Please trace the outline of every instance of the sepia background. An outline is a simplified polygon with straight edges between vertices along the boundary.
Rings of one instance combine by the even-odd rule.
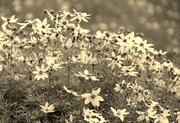
[[[158,51],[160,48],[164,51],[168,51],[167,58],[171,60],[174,60],[173,51],[177,52],[176,53],[176,65],[179,66],[180,60],[180,1],[178,0],[118,0],[0,0],[0,16],[9,17],[12,15],[16,15],[17,18],[22,22],[28,19],[44,18],[43,10],[45,9],[58,11],[59,10],[72,11],[74,9],[80,12],[86,12],[92,16],[88,23],[83,23],[83,27],[91,30],[91,33],[94,34],[98,30],[105,31],[117,31],[123,28],[127,30],[133,31],[137,33],[143,33],[145,39],[147,39],[149,43],[153,43]],[[4,23],[0,19],[0,24]]]

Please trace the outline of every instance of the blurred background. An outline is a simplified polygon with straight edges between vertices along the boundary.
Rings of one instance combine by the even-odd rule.
[[[15,14],[19,21],[23,22],[24,20],[38,18],[44,18],[43,9],[53,10],[57,11],[62,10],[73,12],[73,8],[74,9],[80,12],[85,12],[91,15],[91,19],[88,23],[84,23],[81,25],[85,28],[90,29],[92,34],[94,34],[98,30],[104,31],[105,30],[113,31],[117,31],[123,27],[127,30],[133,31],[138,33],[142,32],[144,34],[144,38],[148,40],[149,43],[153,43],[158,51],[160,48],[164,51],[169,51],[167,55],[169,60],[173,60],[173,51],[177,52],[176,53],[176,65],[179,66],[180,60],[180,0],[0,0],[0,16],[10,17],[10,16]],[[4,21],[0,20],[0,25]]]

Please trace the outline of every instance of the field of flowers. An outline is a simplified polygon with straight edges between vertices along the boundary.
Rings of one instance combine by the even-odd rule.
[[[81,22],[88,22],[90,18],[90,14],[73,9],[73,12],[63,11],[44,10],[44,18],[40,19],[38,18],[20,22],[16,16],[12,15],[10,18],[2,17],[3,22],[0,33],[0,85],[0,122],[5,123],[97,123],[135,123],[139,122],[144,123],[180,123],[180,69],[172,62],[166,58],[166,51],[156,50],[153,44],[147,42],[142,33],[136,33],[132,31],[127,31],[122,29],[118,31],[96,31],[95,34],[90,34],[90,30],[83,28]]]
[[[174,59],[173,52],[176,51],[176,64],[180,64],[180,33],[179,35],[180,29],[180,1],[178,0],[146,0],[111,0],[111,2],[108,0],[50,0],[52,1],[44,0],[0,0],[0,15],[6,17],[10,17],[11,15],[15,15],[20,19],[18,20],[22,22],[26,20],[31,20],[36,18],[43,19],[44,17],[41,10],[45,9],[59,11],[59,10],[72,11],[74,9],[78,11],[90,13],[92,19],[87,23],[82,23],[82,26],[91,30],[90,33],[94,34],[97,30],[104,31],[110,30],[112,31],[121,29],[122,26],[127,30],[135,31],[135,33],[139,32],[143,33],[148,42],[154,44],[156,49],[159,50],[161,49],[168,52],[166,57],[172,61]],[[4,23],[0,18],[0,24]]]

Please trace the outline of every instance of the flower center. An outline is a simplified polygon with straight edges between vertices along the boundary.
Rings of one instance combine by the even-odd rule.
[[[139,45],[143,47],[145,45],[143,43],[139,43],[141,44]]]
[[[123,39],[123,42],[127,42],[127,39]]]
[[[44,110],[48,112],[50,110],[46,109]]]
[[[43,73],[43,71],[41,69],[39,72],[39,75],[42,75]]]
[[[88,115],[86,115],[87,119],[88,119],[92,118]]]
[[[117,112],[117,115],[121,115],[121,112]]]
[[[93,93],[91,96],[92,100],[93,99],[96,97]]]

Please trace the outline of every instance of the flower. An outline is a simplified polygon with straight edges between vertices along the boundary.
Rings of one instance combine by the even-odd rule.
[[[57,69],[61,68],[61,64],[57,64],[55,63],[57,59],[57,57],[52,57],[48,56],[50,57],[46,57],[46,63],[50,66],[55,70],[59,70]]]
[[[38,80],[42,79],[45,80],[45,78],[48,78],[48,74],[46,73],[45,73],[49,68],[49,67],[48,65],[45,69],[44,64],[43,65],[42,63],[41,68],[37,66],[35,66],[36,70],[36,71],[31,72],[34,74],[36,74],[34,78]]]
[[[116,55],[115,52],[111,52],[111,57],[110,58],[106,58],[106,60],[111,61],[108,65],[109,66],[111,66],[111,69],[114,69],[116,65],[120,67],[122,67],[120,66],[124,63],[122,61],[126,60],[120,56],[122,55]]]
[[[124,79],[122,82],[123,83],[119,83],[115,85],[117,86],[113,89],[117,92],[118,92],[122,93],[126,87],[126,83]]]
[[[90,74],[88,70],[85,69],[83,73],[79,72],[78,73],[80,74],[75,74],[75,76],[78,76],[84,78],[86,80],[99,81],[99,79],[97,79],[97,77]]]
[[[151,44],[147,44],[147,40],[144,40],[140,37],[136,37],[135,40],[135,46],[137,47],[137,51],[142,51],[142,53],[146,54],[146,51],[151,51],[154,49],[152,47],[155,45]]]
[[[91,102],[94,107],[96,106],[99,107],[100,105],[99,101],[104,101],[104,100],[101,96],[97,95],[100,93],[101,89],[102,88],[99,88],[95,90],[94,88],[91,93],[86,93],[81,95],[82,98],[85,98],[85,104],[87,104]]]
[[[139,122],[145,120],[148,122],[150,121],[150,117],[151,118],[155,119],[157,117],[156,113],[158,112],[156,110],[155,112],[151,106],[146,112],[139,111],[135,111],[139,114],[141,115],[137,118],[138,123]]]
[[[92,110],[83,108],[83,113],[84,119],[85,121],[89,121],[90,119],[93,115],[93,111]]]
[[[83,112],[84,120],[90,123],[105,123],[106,121],[102,115],[95,110],[92,110],[83,108]]]
[[[49,28],[50,24],[48,24],[48,22],[47,18],[43,18],[45,19],[41,22],[41,20],[37,18],[36,20],[35,18],[36,24],[36,29],[41,32],[46,33],[50,33],[50,32]]]
[[[88,22],[87,18],[88,19],[91,19],[89,17],[91,14],[84,13],[78,12],[74,9],[73,10],[75,13],[75,17],[70,20],[70,21],[74,21],[74,20],[78,21],[79,24],[83,19],[84,22]]]
[[[125,109],[119,110],[121,109],[116,110],[112,107],[110,107],[111,111],[113,112],[114,116],[118,117],[122,120],[120,121],[124,121],[124,115],[126,115],[130,113],[125,111],[127,110]]]
[[[127,75],[132,76],[137,76],[138,72],[136,72],[134,67],[128,66],[124,66],[121,68],[122,72],[119,72],[126,76],[129,76]]]
[[[15,15],[14,15],[9,18],[1,17],[1,18],[4,22],[2,26],[3,31],[7,30],[6,29],[6,27],[8,24],[12,24],[17,22],[18,18],[15,19]]]
[[[132,46],[132,42],[134,39],[134,32],[132,32],[126,35],[123,34],[123,33],[119,35],[121,37],[116,38],[117,42],[115,43],[121,46],[130,47]]]
[[[168,116],[170,116],[169,111],[170,110],[163,110],[163,113],[159,114],[157,114],[157,118],[155,119],[154,123],[169,123],[169,121],[167,117]]]
[[[105,36],[105,33],[100,32],[102,31],[97,31],[95,36],[97,37],[95,38],[101,39],[105,38],[106,34]]]
[[[53,104],[49,106],[47,101],[44,106],[40,105],[41,109],[42,107],[41,111],[43,111],[45,113],[49,113],[54,112],[54,108],[55,108]]]

